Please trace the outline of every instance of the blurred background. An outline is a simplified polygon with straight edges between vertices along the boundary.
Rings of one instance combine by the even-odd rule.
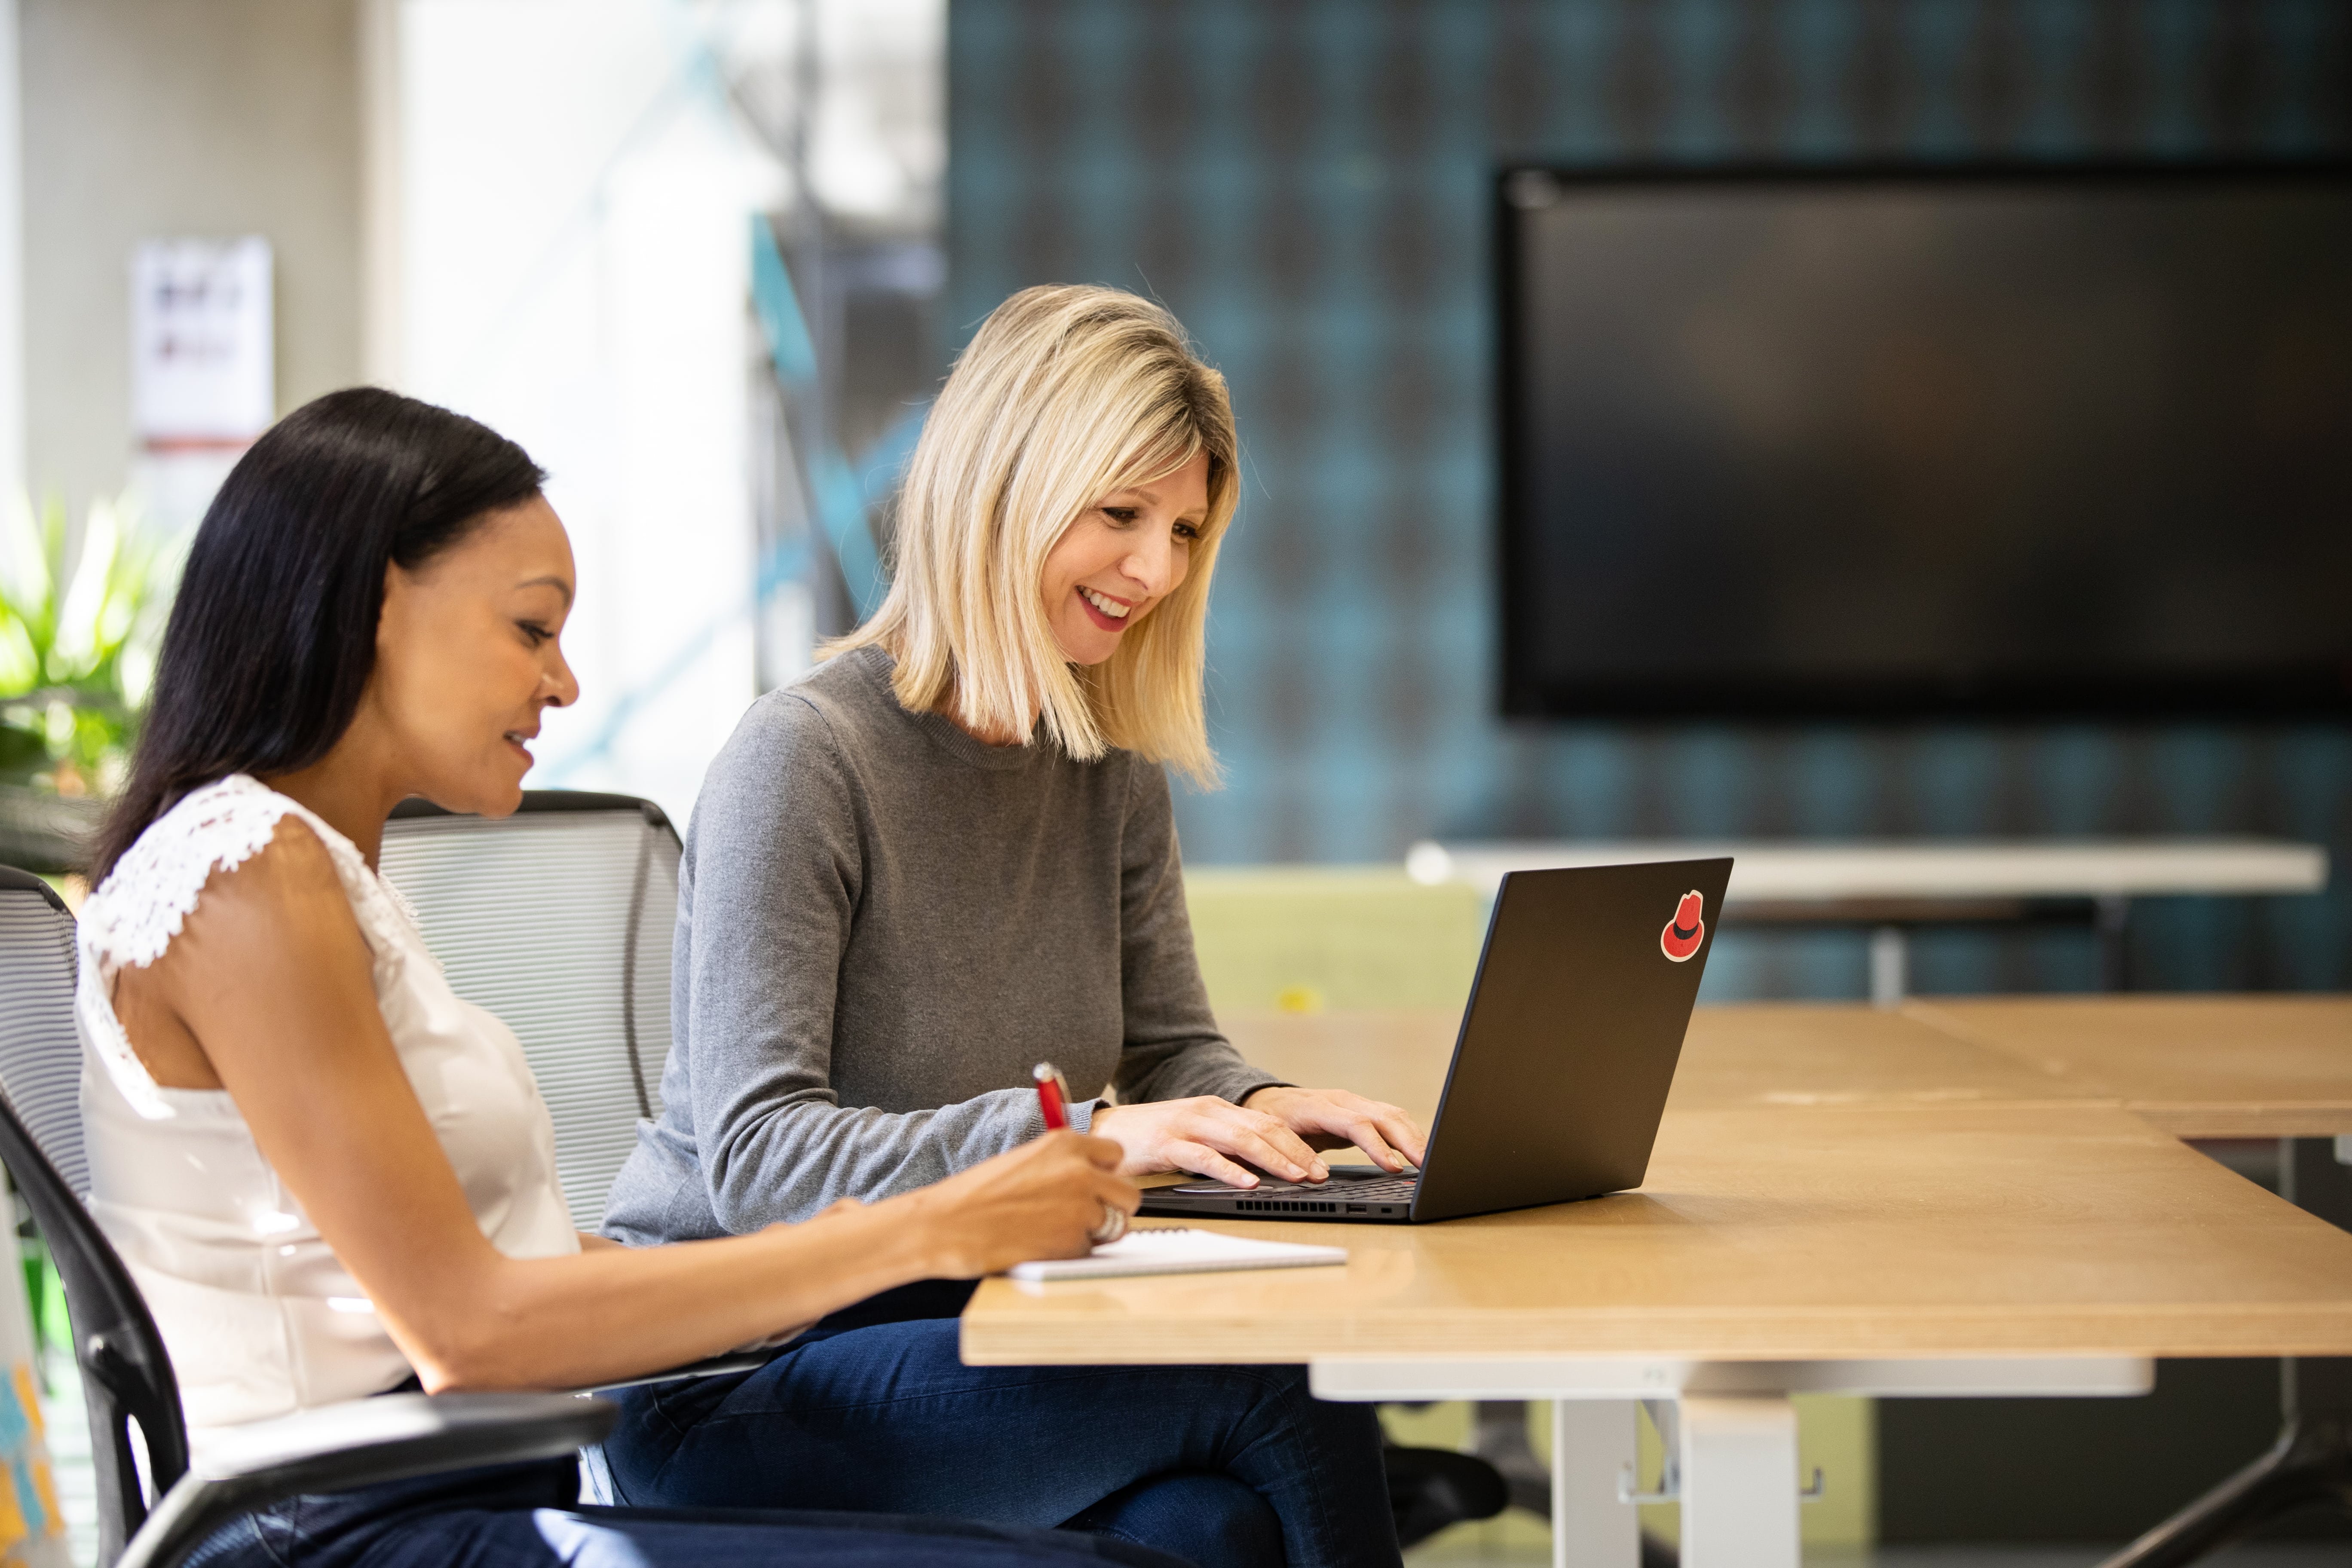
[[[1414,845],[1627,840],[2032,840],[2253,836],[2352,853],[2352,584],[2344,160],[2352,155],[2352,8],[2312,0],[0,0],[0,858],[55,862],[121,773],[184,537],[235,457],[275,416],[331,388],[373,381],[480,416],[533,451],[578,549],[583,595],[566,642],[585,695],[550,726],[535,784],[642,794],[686,821],[704,767],[751,698],[803,672],[815,639],[855,625],[887,581],[889,492],[930,395],[977,322],[1011,290],[1045,280],[1113,283],[1164,300],[1232,382],[1247,480],[1212,607],[1209,706],[1226,787],[1178,798],[1203,963],[1223,1009],[1456,1005],[1482,931],[1487,889]],[[1548,509],[1544,460],[1606,472],[1529,445],[1543,396],[1609,400],[1536,363],[1558,270],[1541,226],[1604,191],[1738,195],[1979,189],[1937,176],[1992,171],[2001,190],[2095,195],[2106,178],[2224,205],[2179,221],[2263,240],[2172,265],[2162,219],[2136,250],[2158,321],[2177,298],[2311,300],[2279,330],[2303,378],[2275,469],[2311,479],[2262,587],[2322,624],[2295,665],[2134,645],[2111,688],[2053,695],[2028,659],[1989,685],[1839,687],[1792,644],[1727,645],[1638,690],[1547,674],[1545,561],[1598,522]],[[1903,988],[1926,992],[2352,988],[2352,897],[2338,876],[2323,891],[2067,900],[1906,925]],[[1837,1429],[1870,1480],[1808,1528],[1826,1542],[2121,1536],[2164,1508],[2126,1501],[2107,1516],[2035,1468],[2014,1425],[1969,1440],[1855,1420]],[[1731,929],[1706,975],[1706,1000],[1869,995],[1879,914]],[[2147,1484],[2165,1505],[2267,1438],[2266,1392],[2202,1406],[2216,1458]],[[1995,302],[2037,287],[2030,228],[1955,273]],[[1624,579],[1625,613],[1713,585],[1694,552]],[[1588,321],[1679,321],[1673,289],[1631,286]],[[2032,1505],[1951,1504],[1955,1466]],[[2315,226],[2226,204],[2279,192],[2316,202]],[[1829,349],[1864,327],[1831,308],[1807,342]],[[1759,395],[1767,410],[1799,397],[1773,361]],[[1513,1551],[1528,1521],[1446,1549]],[[2095,589],[2043,618],[2101,620]],[[1976,540],[1966,508],[1919,526]],[[1788,537],[1828,560],[1834,531]]]
[[[750,696],[803,669],[813,638],[851,625],[881,586],[888,488],[939,376],[982,315],[1013,289],[1045,279],[1115,282],[1170,304],[1232,381],[1247,452],[1247,490],[1213,605],[1210,711],[1228,787],[1179,804],[1192,865],[1391,865],[1418,840],[2265,834],[2352,844],[2352,737],[2327,713],[1947,711],[1504,712],[1497,172],[2195,163],[2300,164],[2343,156],[2348,134],[2345,14],[2329,4],[1515,0],[1306,4],[885,0],[19,0],[0,255],[0,478],[18,495],[5,571],[15,599],[69,598],[77,566],[110,567],[112,599],[87,584],[52,668],[0,641],[10,690],[86,688],[74,725],[56,702],[8,706],[11,777],[99,795],[111,734],[84,710],[135,709],[172,552],[236,452],[271,416],[335,385],[380,381],[487,418],[540,457],[579,549],[585,593],[571,639],[586,696],[550,733],[540,783],[647,794],[684,818],[704,764]],[[2196,988],[2340,987],[2352,963],[2352,893],[2311,898],[2141,900],[2126,940],[2138,984]],[[2095,983],[2099,953],[2085,929],[2047,924],[1921,931],[1910,954],[1915,989],[2063,989]],[[1822,928],[1735,932],[1707,979],[1712,997],[1862,994],[1864,932]],[[253,279],[208,384],[156,321],[176,256],[184,301]]]

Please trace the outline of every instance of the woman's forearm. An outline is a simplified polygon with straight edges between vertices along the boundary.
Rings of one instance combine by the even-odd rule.
[[[846,1202],[808,1222],[743,1236],[638,1249],[594,1249],[566,1258],[518,1260],[497,1255],[475,1230],[465,1244],[436,1247],[396,1284],[408,1317],[386,1310],[386,1323],[427,1388],[573,1388],[648,1374],[793,1330],[887,1289],[927,1278],[972,1279],[1027,1258],[1081,1257],[1112,1209],[1132,1215],[1141,1194],[1116,1172],[1122,1152],[1109,1141],[1058,1131],[931,1186],[868,1206]]]
[[[697,1080],[729,1087],[727,1094],[713,1093],[698,1123],[706,1131],[701,1153],[714,1216],[729,1231],[744,1235],[775,1223],[804,1221],[846,1197],[873,1202],[916,1191],[1025,1142],[1042,1130],[1034,1092],[1026,1088],[990,1092],[936,1109],[897,1113],[798,1098],[781,1104],[766,1102],[742,1074],[719,1073]]]
[[[935,1275],[944,1261],[928,1215],[896,1205],[848,1211],[747,1236],[639,1249],[605,1247],[559,1258],[514,1259],[492,1253],[433,1297],[454,1305],[438,1321],[389,1324],[428,1393],[454,1389],[587,1387],[683,1364],[796,1328],[884,1289]]]

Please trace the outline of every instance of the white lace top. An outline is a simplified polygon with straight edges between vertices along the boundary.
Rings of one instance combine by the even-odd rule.
[[[161,1329],[177,1373],[192,1443],[200,1452],[216,1429],[383,1390],[412,1373],[364,1295],[268,1164],[228,1092],[159,1087],[136,1056],[110,1004],[116,975],[124,965],[147,966],[164,952],[215,868],[234,868],[268,846],[282,816],[298,816],[325,844],[371,951],[376,1002],[401,1060],[487,1238],[509,1257],[575,1253],[579,1243],[556,1180],[552,1125],[515,1036],[493,1016],[453,994],[402,899],[368,867],[352,843],[294,800],[236,774],[190,794],[142,834],[89,900],[80,916],[78,1020],[86,1055],[81,1087],[94,1216],[122,1256]]]

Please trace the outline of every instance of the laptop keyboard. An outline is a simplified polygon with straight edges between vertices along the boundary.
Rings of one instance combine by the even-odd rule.
[[[1413,1195],[1418,1178],[1416,1174],[1363,1179],[1339,1178],[1324,1184],[1264,1182],[1257,1188],[1244,1189],[1220,1184],[1188,1184],[1171,1190],[1189,1195],[1228,1195],[1255,1197],[1304,1195],[1356,1202],[1409,1202]]]
[[[1406,1175],[1328,1183],[1319,1186],[1297,1185],[1291,1190],[1318,1192],[1328,1195],[1342,1194],[1351,1200],[1402,1202],[1412,1200],[1417,1184],[1418,1175]]]

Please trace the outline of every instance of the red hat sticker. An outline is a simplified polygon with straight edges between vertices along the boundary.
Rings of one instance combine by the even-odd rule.
[[[1685,894],[1680,900],[1675,915],[1660,935],[1662,951],[1668,959],[1676,963],[1685,962],[1696,953],[1705,938],[1704,899],[1700,891],[1693,890]]]

